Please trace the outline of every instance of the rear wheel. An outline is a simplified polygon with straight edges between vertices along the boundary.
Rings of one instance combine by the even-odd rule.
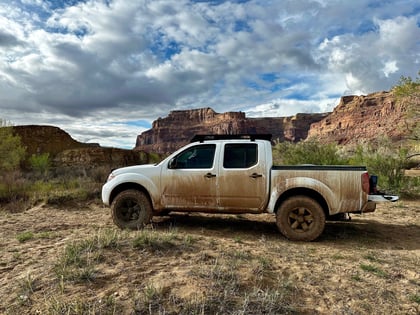
[[[113,221],[116,225],[122,229],[140,229],[150,222],[153,215],[152,207],[149,199],[146,194],[140,191],[134,190],[127,190],[118,194],[112,202],[111,207]]]
[[[281,233],[289,239],[295,241],[313,241],[321,235],[325,227],[325,214],[322,207],[313,199],[306,196],[293,196],[283,202],[278,209],[276,216],[276,223]]]

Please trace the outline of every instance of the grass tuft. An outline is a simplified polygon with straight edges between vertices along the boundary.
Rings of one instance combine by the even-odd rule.
[[[387,278],[388,276],[388,274],[384,271],[378,267],[373,265],[367,264],[361,264],[360,267],[363,270],[369,272],[378,276],[382,278]]]

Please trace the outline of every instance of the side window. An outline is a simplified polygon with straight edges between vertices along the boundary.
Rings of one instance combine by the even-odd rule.
[[[257,164],[258,160],[258,151],[257,144],[254,143],[250,144],[226,144],[225,147],[223,165],[224,168],[248,168],[252,166]]]
[[[203,169],[212,168],[214,159],[215,149],[216,148],[215,144],[209,144],[205,145],[200,145],[191,147],[182,152],[172,159],[169,163],[169,168],[174,169]]]

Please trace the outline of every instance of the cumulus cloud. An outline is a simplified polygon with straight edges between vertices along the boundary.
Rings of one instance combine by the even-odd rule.
[[[105,145],[134,143],[136,136],[156,118],[166,116],[170,110],[212,106],[216,111],[241,110],[253,116],[284,116],[302,112],[331,111],[341,95],[365,93],[389,89],[403,75],[415,76],[419,70],[420,56],[419,4],[413,0],[396,0],[391,3],[372,0],[360,0],[347,2],[327,0],[311,1],[302,0],[270,1],[257,0],[241,1],[144,0],[140,1],[105,0],[61,1],[14,0],[0,3],[0,107],[4,118],[18,124],[54,124],[64,128],[81,141],[92,139]],[[141,126],[131,123],[142,120]]]

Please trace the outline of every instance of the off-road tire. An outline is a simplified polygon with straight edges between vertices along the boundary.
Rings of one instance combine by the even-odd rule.
[[[153,211],[151,203],[147,195],[143,192],[131,189],[132,190],[127,190],[120,193],[116,196],[111,205],[111,210],[113,222],[122,229],[128,229],[137,230],[142,228],[150,222],[153,215]]]
[[[316,200],[306,196],[301,195],[295,196],[289,198],[282,203],[278,209],[276,215],[276,221],[278,228],[282,234],[290,240],[297,241],[313,241],[321,235],[325,227],[325,214],[323,209]]]

